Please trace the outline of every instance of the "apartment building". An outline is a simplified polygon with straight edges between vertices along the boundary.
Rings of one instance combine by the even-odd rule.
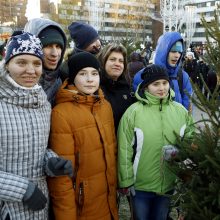
[[[105,41],[120,41],[125,38],[133,40],[135,42],[139,41],[144,43],[147,41],[152,41],[152,13],[154,13],[155,5],[148,0],[83,0],[79,1],[63,0],[58,6],[58,19],[59,23],[63,24],[63,27],[68,34],[67,28],[68,24],[74,21],[81,21],[89,23],[97,29],[101,37]]]
[[[195,44],[202,44],[206,42],[205,34],[205,30],[202,26],[201,19],[201,17],[203,14],[207,22],[214,18],[214,11],[217,7],[217,4],[220,4],[220,1],[210,0],[194,0],[193,2],[196,7],[196,13],[195,24],[196,22],[195,28],[195,32],[193,36],[192,41]]]
[[[25,16],[26,6],[27,0],[0,0],[0,25],[2,26],[21,27],[27,22],[27,20]]]

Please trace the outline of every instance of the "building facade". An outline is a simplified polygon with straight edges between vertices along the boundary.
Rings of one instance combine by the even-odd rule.
[[[160,6],[161,8],[160,12],[163,19],[163,31],[179,31],[182,35],[186,43],[187,48],[191,44],[200,45],[205,44],[206,40],[205,35],[205,30],[201,22],[201,17],[204,16],[206,21],[211,21],[214,17],[214,11],[217,7],[220,1],[210,0],[175,0],[177,1],[171,0],[160,0]]]
[[[3,26],[10,26],[15,28],[20,27],[18,28],[23,27],[23,26],[27,21],[27,20],[25,16],[27,0],[0,0],[0,25]]]
[[[220,1],[211,0],[207,1],[203,0],[195,0],[193,1],[196,8],[196,18],[195,22],[196,24],[195,28],[195,32],[192,39],[192,43],[197,44],[204,44],[206,41],[205,34],[205,30],[202,26],[201,19],[202,14],[204,16],[206,21],[209,21],[213,19],[214,17],[214,11],[217,7],[218,3],[220,6]]]
[[[119,42],[123,39],[129,39],[134,42],[141,42],[152,41],[153,32],[152,29],[153,29],[152,24],[153,24],[151,16],[155,9],[155,4],[148,0],[83,0],[79,1],[63,0],[58,6],[58,13],[56,18],[59,23],[63,25],[64,31],[65,29],[67,34],[68,32],[66,27],[74,21],[81,21],[86,22],[90,24],[97,29],[103,41],[119,41]]]

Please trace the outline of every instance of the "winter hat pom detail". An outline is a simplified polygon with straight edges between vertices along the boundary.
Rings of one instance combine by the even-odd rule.
[[[11,37],[6,47],[5,62],[6,63],[7,63],[14,57],[18,55],[25,54],[33,55],[40,58],[42,60],[43,60],[43,56],[42,45],[40,39],[34,35],[33,35],[29,33],[24,33],[19,35],[13,36]]]

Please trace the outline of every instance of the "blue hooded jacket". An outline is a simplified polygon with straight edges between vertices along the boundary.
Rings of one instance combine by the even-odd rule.
[[[156,64],[165,67],[168,71],[169,77],[177,77],[178,71],[180,67],[181,69],[181,62],[180,62],[183,55],[180,58],[176,66],[174,67],[173,67],[167,63],[169,62],[167,61],[170,50],[174,44],[178,41],[181,41],[183,44],[183,40],[179,32],[167,32],[161,36],[158,40],[154,58],[154,64]],[[172,87],[175,93],[175,101],[182,104],[187,110],[189,110],[190,104],[190,100],[187,94],[185,93],[189,93],[191,96],[193,91],[192,86],[190,82],[190,78],[186,72],[182,70],[183,72],[183,86],[182,90],[185,92],[181,95],[177,79],[172,79],[171,81]],[[135,76],[133,82],[133,89],[136,89],[137,85],[141,82],[141,75],[143,71],[139,71]]]

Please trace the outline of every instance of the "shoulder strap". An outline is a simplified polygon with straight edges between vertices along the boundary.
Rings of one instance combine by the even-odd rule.
[[[181,95],[183,94],[183,71],[181,67],[178,69],[178,72],[177,77],[179,88]]]
[[[183,92],[183,71],[181,67],[178,69],[177,77],[169,77],[170,80],[177,80],[178,82],[178,84],[181,96],[182,96]]]

